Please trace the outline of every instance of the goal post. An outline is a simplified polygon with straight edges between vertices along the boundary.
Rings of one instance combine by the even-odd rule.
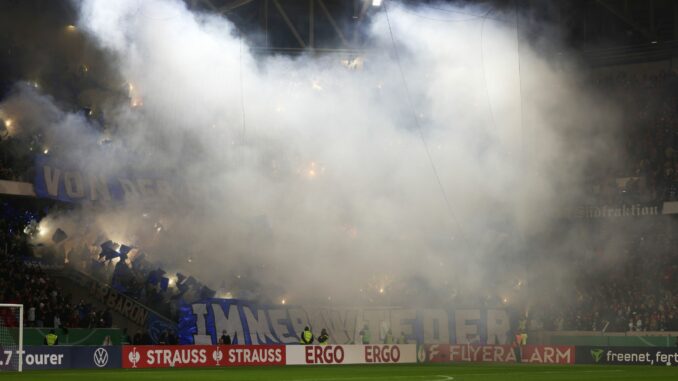
[[[23,334],[24,328],[23,324],[24,318],[24,306],[21,304],[6,304],[0,303],[0,371],[15,371],[22,372],[23,368]]]

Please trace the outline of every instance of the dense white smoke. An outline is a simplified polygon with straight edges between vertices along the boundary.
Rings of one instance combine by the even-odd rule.
[[[453,16],[426,7],[411,9],[395,3],[375,14],[367,38],[370,44],[357,71],[341,62],[355,57],[303,55],[297,57],[253,55],[247,43],[224,17],[190,12],[182,1],[95,0],[82,2],[78,27],[107,52],[118,77],[131,84],[132,102],[111,102],[103,107],[108,126],[115,126],[111,145],[117,167],[134,166],[178,179],[188,187],[176,203],[153,208],[150,220],[143,205],[126,205],[111,211],[87,211],[106,232],[139,242],[139,226],[163,220],[164,235],[147,243],[149,257],[169,269],[193,274],[216,289],[251,289],[255,294],[241,296],[294,303],[400,303],[416,298],[422,303],[460,302],[454,297],[466,293],[489,295],[524,278],[521,260],[528,239],[564,210],[584,162],[600,148],[596,139],[583,135],[590,124],[607,125],[610,113],[594,104],[575,78],[558,70],[517,38],[515,14],[469,9],[479,17]],[[90,143],[71,137],[61,147],[100,171],[111,166],[110,155],[103,159],[81,147]],[[37,98],[33,90],[25,90],[17,98]],[[52,133],[64,123],[49,123]]]

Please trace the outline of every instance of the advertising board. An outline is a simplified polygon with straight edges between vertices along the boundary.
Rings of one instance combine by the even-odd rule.
[[[120,368],[122,364],[121,357],[121,347],[116,346],[25,346],[23,356],[23,370],[78,369]],[[2,354],[0,361],[0,369],[12,370],[17,368],[17,362],[19,358],[18,350],[0,347],[0,354]]]
[[[242,345],[228,346],[194,345],[190,346],[123,346],[122,357],[122,368],[178,368],[236,366],[258,366],[285,365],[286,359],[285,346],[277,345],[269,345],[247,346]]]
[[[575,348],[572,346],[556,346],[528,345],[522,346],[520,350],[510,345],[461,345],[435,344],[433,345],[425,345],[424,349],[420,355],[420,361],[425,362],[481,362],[504,363],[513,363],[518,362],[518,356],[521,362],[528,363],[551,364],[575,364]]]
[[[678,366],[678,348],[670,347],[628,347],[580,346],[576,347],[576,363],[582,364],[621,365],[647,365],[674,366]]]
[[[413,344],[409,345],[403,345],[311,345],[307,346],[295,345],[287,346],[287,365],[320,365],[343,364],[382,364],[405,363],[417,363],[416,350],[417,346]]]

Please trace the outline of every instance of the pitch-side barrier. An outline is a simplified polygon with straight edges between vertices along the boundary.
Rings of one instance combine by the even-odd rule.
[[[437,344],[435,345],[425,345],[419,348],[418,356],[420,362],[455,363],[465,362],[486,363],[514,363],[565,364],[614,365],[678,366],[678,347],[630,347],[608,346],[568,346],[526,345],[519,348],[509,345],[463,345]]]
[[[329,345],[325,346],[279,345],[242,345],[220,346],[213,345],[151,346],[26,346],[23,356],[23,370],[122,368],[130,369],[153,368],[182,368],[258,366],[314,365],[424,363],[461,363],[465,362],[486,363],[590,364],[678,366],[678,347],[611,347],[526,345],[519,348],[509,345],[467,345],[445,344],[421,345]],[[0,347],[0,370],[14,370],[19,356],[14,351]]]
[[[246,346],[242,345],[222,346],[124,346],[122,350],[123,368],[157,368],[190,367],[267,366],[296,365],[384,364],[395,363],[417,363],[417,345],[328,345],[324,346],[316,345],[307,346],[295,345],[260,345]]]

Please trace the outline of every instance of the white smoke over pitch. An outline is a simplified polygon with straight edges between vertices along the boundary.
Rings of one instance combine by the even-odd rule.
[[[407,10],[393,4],[388,11],[414,110],[399,72],[384,12],[376,16],[369,32],[371,44],[362,70],[347,69],[337,56],[254,56],[227,19],[189,12],[181,1],[99,1],[84,1],[78,26],[111,54],[120,77],[130,81],[143,106],[130,109],[126,103],[106,107],[106,118],[118,128],[113,142],[136,154],[118,156],[121,166],[138,166],[180,178],[191,190],[177,205],[154,212],[163,217],[167,232],[148,249],[150,259],[196,276],[216,289],[245,286],[256,292],[251,297],[295,303],[353,303],[369,300],[382,303],[401,303],[411,297],[435,304],[471,290],[480,295],[494,294],[500,286],[494,279],[498,272],[522,278],[517,261],[525,240],[560,212],[572,182],[596,145],[576,146],[581,128],[591,122],[590,100],[567,78],[523,45],[519,55],[513,14],[495,14],[506,22],[480,18],[451,22],[436,22],[419,16],[436,15],[427,9]],[[130,237],[144,222],[141,206],[131,205],[110,214],[94,211],[103,230]],[[432,167],[420,131],[431,155]],[[80,161],[98,164],[92,157]]]

